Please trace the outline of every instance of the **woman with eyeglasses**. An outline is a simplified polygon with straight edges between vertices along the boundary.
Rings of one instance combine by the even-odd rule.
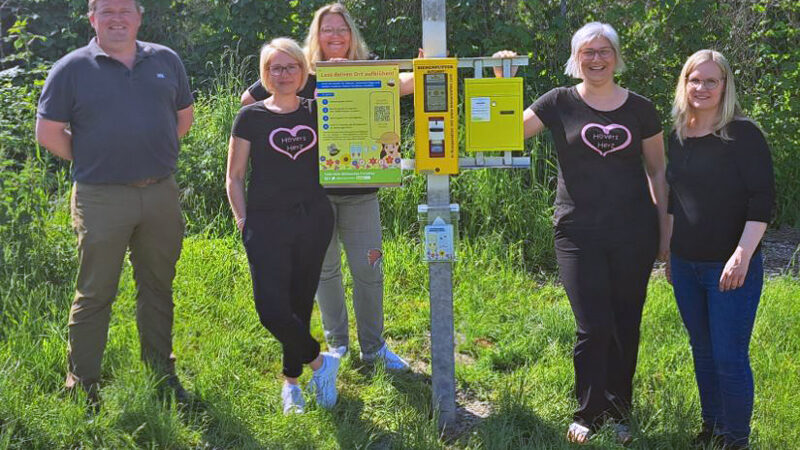
[[[530,138],[549,127],[554,141],[558,160],[557,187],[555,206],[555,247],[560,274],[575,317],[577,333],[573,356],[578,407],[567,432],[567,441],[583,445],[606,420],[612,419],[618,441],[626,443],[632,440],[627,418],[632,404],[632,383],[637,361],[641,317],[651,270],[656,256],[665,258],[668,252],[667,194],[662,129],[656,110],[649,100],[616,84],[613,76],[624,68],[618,35],[610,25],[592,21],[572,36],[570,57],[566,64],[566,74],[583,80],[575,86],[554,88],[537,99],[523,115],[525,136]],[[511,57],[513,52],[497,52],[496,57]]]
[[[320,352],[320,344],[310,335],[310,322],[315,289],[319,279],[322,262],[332,232],[334,219],[331,205],[318,181],[317,115],[315,101],[297,96],[308,78],[308,66],[302,50],[294,40],[278,37],[262,48],[259,65],[262,83],[273,93],[269,98],[242,108],[235,119],[229,144],[226,184],[229,201],[244,243],[250,267],[255,303],[261,323],[282,344],[284,385],[281,393],[284,414],[303,413],[305,401],[297,382],[305,364],[313,370],[310,386],[316,395],[317,404],[324,408],[333,408],[337,399],[336,379],[339,365],[339,355]],[[244,183],[249,162],[251,170],[246,197]]]
[[[743,115],[737,103],[733,73],[724,55],[712,50],[700,50],[688,58],[678,79],[672,113],[674,129],[669,137],[667,177],[671,187],[669,209],[672,220],[671,253],[668,269],[679,310],[689,335],[700,399],[703,424],[694,444],[705,446],[713,443],[728,449],[748,447],[754,394],[753,378],[749,360],[749,344],[763,284],[763,270],[760,242],[772,215],[775,199],[774,176],[769,147],[759,127]]]
[[[408,363],[388,348],[383,337],[384,322],[383,309],[382,235],[377,188],[332,188],[325,189],[334,209],[334,230],[325,257],[316,296],[321,313],[325,338],[331,351],[344,356],[349,350],[349,327],[341,267],[340,243],[344,248],[353,281],[352,296],[362,360],[369,363],[382,362],[388,370],[409,371]],[[333,3],[317,9],[310,26],[304,50],[311,72],[315,70],[317,61],[339,60],[365,60],[370,58],[368,49],[347,9],[341,3]],[[242,105],[265,99],[270,95],[261,82],[255,82],[242,96]],[[413,73],[400,73],[400,95],[413,94]],[[316,79],[312,72],[299,95],[306,98],[314,98]]]

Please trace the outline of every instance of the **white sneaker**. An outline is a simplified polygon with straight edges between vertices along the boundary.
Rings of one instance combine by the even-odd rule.
[[[328,349],[330,354],[334,355],[340,359],[344,358],[345,356],[348,352],[348,346],[344,345],[346,346],[330,347],[330,345]]]
[[[283,411],[285,415],[294,414],[300,414],[304,413],[305,401],[302,391],[298,385],[288,383],[284,383],[281,394],[283,402]]]
[[[336,380],[340,363],[340,359],[331,353],[322,353],[323,359],[322,366],[318,369],[314,371],[308,386],[309,391],[315,392],[317,404],[323,408],[330,409],[336,404],[338,398],[338,394],[336,386]]]
[[[409,363],[388,349],[387,345],[385,344],[376,352],[372,354],[367,354],[361,353],[361,357],[362,361],[371,364],[379,361],[383,362],[387,370],[398,372],[407,372],[411,370]]]

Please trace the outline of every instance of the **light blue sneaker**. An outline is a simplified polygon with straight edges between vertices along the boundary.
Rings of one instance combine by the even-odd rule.
[[[281,394],[283,402],[283,411],[285,415],[294,414],[300,414],[304,413],[305,403],[304,397],[302,391],[298,385],[288,383],[284,383]]]
[[[385,343],[377,352],[370,354],[361,353],[361,360],[369,364],[373,364],[377,362],[383,362],[387,370],[398,372],[407,372],[411,370],[409,363],[388,349],[387,345]]]
[[[308,385],[308,390],[316,395],[317,404],[321,407],[326,409],[330,409],[334,407],[338,398],[338,392],[336,386],[336,380],[340,363],[340,359],[333,354],[329,353],[322,353],[323,359],[322,366],[318,369],[314,371],[311,379]]]
[[[344,345],[346,346],[330,347],[329,348],[329,353],[330,353],[334,356],[338,357],[340,360],[343,359],[348,352],[348,346]]]

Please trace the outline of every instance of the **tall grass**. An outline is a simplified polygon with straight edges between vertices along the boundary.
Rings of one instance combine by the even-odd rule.
[[[177,176],[178,183],[181,188],[181,201],[186,219],[188,233],[203,233],[221,236],[231,233],[236,229],[230,217],[225,188],[225,173],[229,138],[233,120],[240,107],[239,98],[248,73],[248,58],[243,64],[238,64],[233,53],[224,53],[216,64],[219,68],[217,77],[207,82],[206,90],[197,92],[194,105],[195,119],[191,131],[182,143]]]
[[[66,317],[71,295],[71,285],[29,284],[15,295],[1,294],[9,315],[0,344],[0,449],[11,448],[404,448],[570,448],[562,439],[573,407],[571,351],[574,337],[574,324],[564,290],[550,281],[537,280],[518,267],[517,254],[500,255],[499,250],[470,240],[462,242],[461,260],[455,267],[456,375],[460,401],[467,407],[474,402],[491,405],[490,414],[467,434],[445,439],[437,432],[430,408],[430,354],[426,267],[421,260],[421,246],[402,237],[385,242],[386,301],[386,337],[395,350],[412,360],[416,373],[396,376],[360,363],[356,339],[340,373],[341,398],[331,413],[311,405],[306,416],[284,418],[279,405],[281,354],[278,343],[260,326],[252,304],[249,275],[244,250],[236,237],[212,238],[197,235],[186,240],[175,284],[176,319],[175,340],[179,376],[200,403],[185,409],[157,397],[154,376],[139,362],[135,315],[135,286],[129,263],[125,266],[103,366],[103,407],[99,415],[86,419],[83,403],[64,394]],[[651,284],[643,321],[640,360],[635,382],[634,448],[686,448],[701,419],[687,338],[666,281],[656,278]],[[800,331],[794,325],[800,315],[800,285],[795,278],[769,279],[757,320],[751,349],[756,385],[753,446],[758,449],[791,448],[800,436],[800,429],[787,425],[795,422],[800,395],[794,387],[800,383]],[[593,442],[595,448],[616,448],[612,431],[604,429]],[[312,335],[322,340],[320,320],[316,311],[312,321]]]

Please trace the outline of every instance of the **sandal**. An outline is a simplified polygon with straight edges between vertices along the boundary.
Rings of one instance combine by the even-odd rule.
[[[630,444],[633,440],[633,436],[628,426],[620,423],[614,424],[614,428],[616,439],[618,443],[624,446]]]
[[[568,442],[578,444],[584,444],[588,442],[593,433],[589,428],[582,425],[576,422],[574,422],[569,426],[566,438]]]

